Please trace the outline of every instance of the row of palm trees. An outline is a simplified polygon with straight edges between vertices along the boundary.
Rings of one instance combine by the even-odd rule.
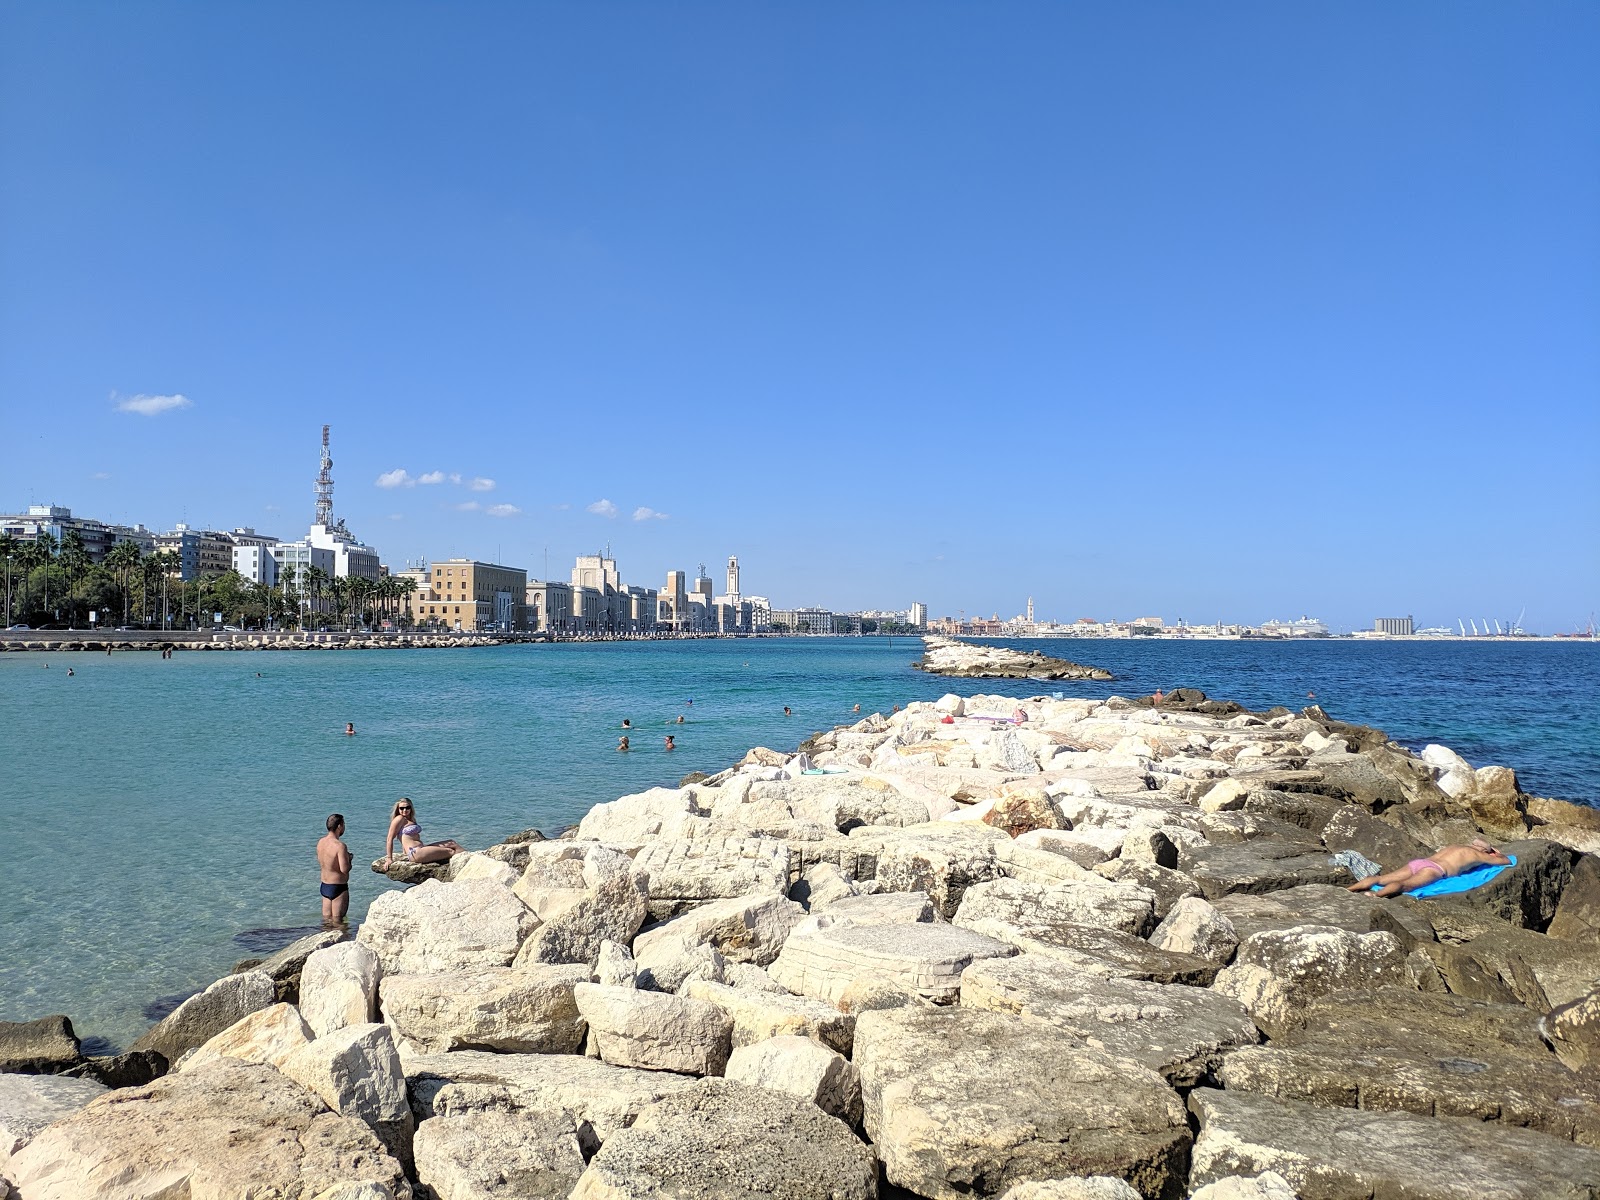
[[[3,627],[15,624],[89,626],[92,611],[102,623],[172,628],[206,625],[219,611],[227,622],[269,629],[324,624],[329,613],[340,626],[372,625],[388,620],[401,627],[410,624],[407,599],[417,586],[412,578],[387,576],[376,580],[329,575],[323,568],[285,566],[275,587],[253,584],[233,570],[182,581],[180,556],[173,550],[144,554],[136,542],[118,542],[99,563],[92,562],[80,534],[69,530],[59,541],[44,531],[30,541],[0,533],[0,575],[4,589]]]

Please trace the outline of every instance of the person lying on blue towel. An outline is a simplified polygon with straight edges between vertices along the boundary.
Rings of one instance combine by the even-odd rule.
[[[1415,891],[1439,880],[1454,877],[1481,866],[1509,866],[1514,860],[1481,838],[1475,838],[1469,845],[1447,845],[1434,852],[1432,857],[1412,860],[1403,868],[1367,877],[1348,887],[1351,892],[1375,891],[1382,898]]]

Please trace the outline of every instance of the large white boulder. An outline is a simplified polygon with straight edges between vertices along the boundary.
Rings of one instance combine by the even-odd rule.
[[[873,977],[895,982],[931,1000],[946,1002],[958,997],[961,972],[979,958],[1010,956],[1016,949],[993,939],[945,924],[920,922],[864,926],[832,921],[827,915],[807,918],[791,935],[769,974],[793,993],[837,1003],[857,977]]]
[[[1241,943],[1233,963],[1217,974],[1214,989],[1241,1002],[1268,1036],[1277,1036],[1309,1001],[1343,988],[1372,990],[1385,986],[1415,987],[1406,967],[1406,954],[1397,938],[1387,931],[1359,934],[1329,926],[1305,925],[1253,934]]]
[[[1161,949],[1198,956],[1222,965],[1230,961],[1240,941],[1231,920],[1201,897],[1192,896],[1179,899],[1148,939],[1151,944]]]
[[[384,974],[415,974],[510,964],[537,919],[512,891],[493,882],[482,881],[473,883],[425,883],[402,892],[386,892],[373,902],[356,938],[378,955]]]
[[[250,1013],[269,1007],[276,1001],[276,986],[270,975],[260,971],[249,970],[221,978],[197,995],[191,997],[135,1042],[131,1048],[135,1051],[154,1050],[164,1055],[170,1063],[176,1063],[187,1051],[197,1048]]]
[[[725,898],[696,906],[682,915],[640,933],[634,942],[634,954],[640,958],[657,942],[678,938],[709,944],[730,960],[766,966],[776,959],[790,932],[806,915],[801,905],[778,894]]]
[[[579,963],[593,968],[602,942],[629,943],[645,919],[648,894],[646,877],[634,871],[633,862],[626,855],[597,845],[586,852],[582,868],[585,897],[552,914],[526,940],[516,958],[516,965]]]
[[[746,990],[709,981],[693,980],[687,984],[684,993],[690,998],[714,1004],[732,1020],[731,1045],[736,1048],[787,1035],[798,1035],[811,1038],[845,1055],[849,1054],[853,1040],[855,1017],[826,1002],[782,991]]]
[[[708,1002],[662,993],[581,983],[574,989],[577,1005],[587,1023],[602,1061],[615,1065],[705,1075],[721,1075],[730,1051],[732,1021],[720,1008]]]
[[[409,1163],[414,1120],[407,1098],[406,1082],[392,1032],[386,1024],[346,1026],[308,1044],[288,1055],[281,1068],[283,1074],[313,1092],[336,1113],[364,1121],[398,1160]]]
[[[108,1091],[96,1081],[61,1076],[0,1073],[0,1171],[8,1159],[52,1123],[67,1118]]]
[[[244,1062],[261,1063],[280,1068],[289,1055],[311,1041],[315,1035],[295,1005],[280,1003],[250,1014],[209,1040],[185,1058],[179,1070],[193,1070],[218,1057],[230,1057]]]
[[[417,1127],[414,1144],[417,1180],[438,1200],[566,1200],[586,1166],[571,1113],[558,1109],[543,1111],[479,1111],[425,1120]]]
[[[861,1119],[860,1079],[856,1068],[839,1053],[808,1037],[785,1035],[735,1048],[728,1062],[725,1077],[739,1082],[789,1093],[816,1104],[819,1108],[853,1126]]]
[[[376,1016],[378,988],[382,972],[379,956],[368,946],[358,941],[346,941],[316,952],[308,958],[302,971],[300,985],[300,1013],[316,1037],[350,1025],[371,1023]]]
[[[581,965],[547,965],[517,968],[491,967],[423,975],[391,975],[381,985],[382,1007],[387,1022],[423,1052],[434,1053],[460,1049],[482,1049],[513,1053],[577,1053],[581,1048],[586,1028],[574,1002],[575,985],[589,981],[589,969]]]
[[[671,836],[684,818],[698,814],[693,789],[655,788],[642,793],[622,797],[615,801],[594,805],[580,822],[578,833],[579,839],[629,843],[643,842],[660,835]]]

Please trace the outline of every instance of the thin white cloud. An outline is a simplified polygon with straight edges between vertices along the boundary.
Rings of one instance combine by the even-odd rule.
[[[108,480],[112,478],[111,473],[103,471],[99,471],[92,474],[91,478],[95,480]]]
[[[490,478],[482,477],[474,477],[468,484],[470,490],[477,492],[486,492],[494,490],[496,486],[496,481]]]
[[[404,519],[402,513],[391,513],[388,517],[389,520],[394,521],[399,521]]]
[[[454,506],[457,511],[467,512],[480,510],[481,505],[476,501],[468,501],[459,503]]]
[[[375,482],[377,487],[388,489],[415,486],[417,481],[403,468],[397,468],[380,475]]]
[[[608,499],[603,498],[587,506],[587,512],[598,515],[613,519],[618,513],[618,507]]]
[[[435,485],[444,482],[446,477],[444,472],[438,470],[425,473],[417,478],[417,483],[421,485]]]
[[[555,511],[568,511],[572,507],[570,503],[561,503],[554,506]]]
[[[486,514],[492,517],[504,518],[519,515],[522,510],[516,506],[508,503],[502,503],[490,506],[484,510]]]
[[[667,520],[669,515],[645,506],[640,506],[633,511],[632,518],[635,522],[651,520]]]
[[[461,473],[451,472],[448,477],[452,484],[460,484],[462,481]]]
[[[182,394],[162,395],[139,394],[134,396],[118,400],[116,406],[119,411],[135,413],[144,416],[155,416],[165,412],[192,406],[192,401]],[[117,393],[112,393],[114,399]]]

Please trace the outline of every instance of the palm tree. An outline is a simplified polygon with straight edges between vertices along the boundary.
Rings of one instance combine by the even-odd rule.
[[[77,587],[87,573],[91,564],[82,534],[76,528],[68,531],[62,537],[59,561],[66,579],[69,602],[69,626],[75,621]]]
[[[417,581],[409,576],[391,577],[396,598],[397,625],[410,624],[409,613],[409,599],[417,590]]]
[[[141,563],[141,552],[138,544],[131,541],[123,541],[115,544],[105,556],[105,566],[111,570],[123,597],[123,622],[127,625],[129,617],[129,604],[131,597],[131,580],[133,572],[138,569]],[[151,555],[152,560],[160,558],[160,555]]]
[[[328,576],[323,569],[314,565],[306,567],[303,578],[305,587],[309,589],[313,607],[320,615],[322,611],[321,604],[323,588],[328,581]]]
[[[14,536],[8,533],[0,533],[0,563],[4,567],[6,593],[5,602],[4,619],[0,626],[9,626],[11,622],[11,581],[13,564],[16,560],[20,544]]]
[[[327,590],[333,602],[335,615],[338,623],[342,624],[345,613],[349,605],[349,578],[344,576],[336,576],[327,583]]]

